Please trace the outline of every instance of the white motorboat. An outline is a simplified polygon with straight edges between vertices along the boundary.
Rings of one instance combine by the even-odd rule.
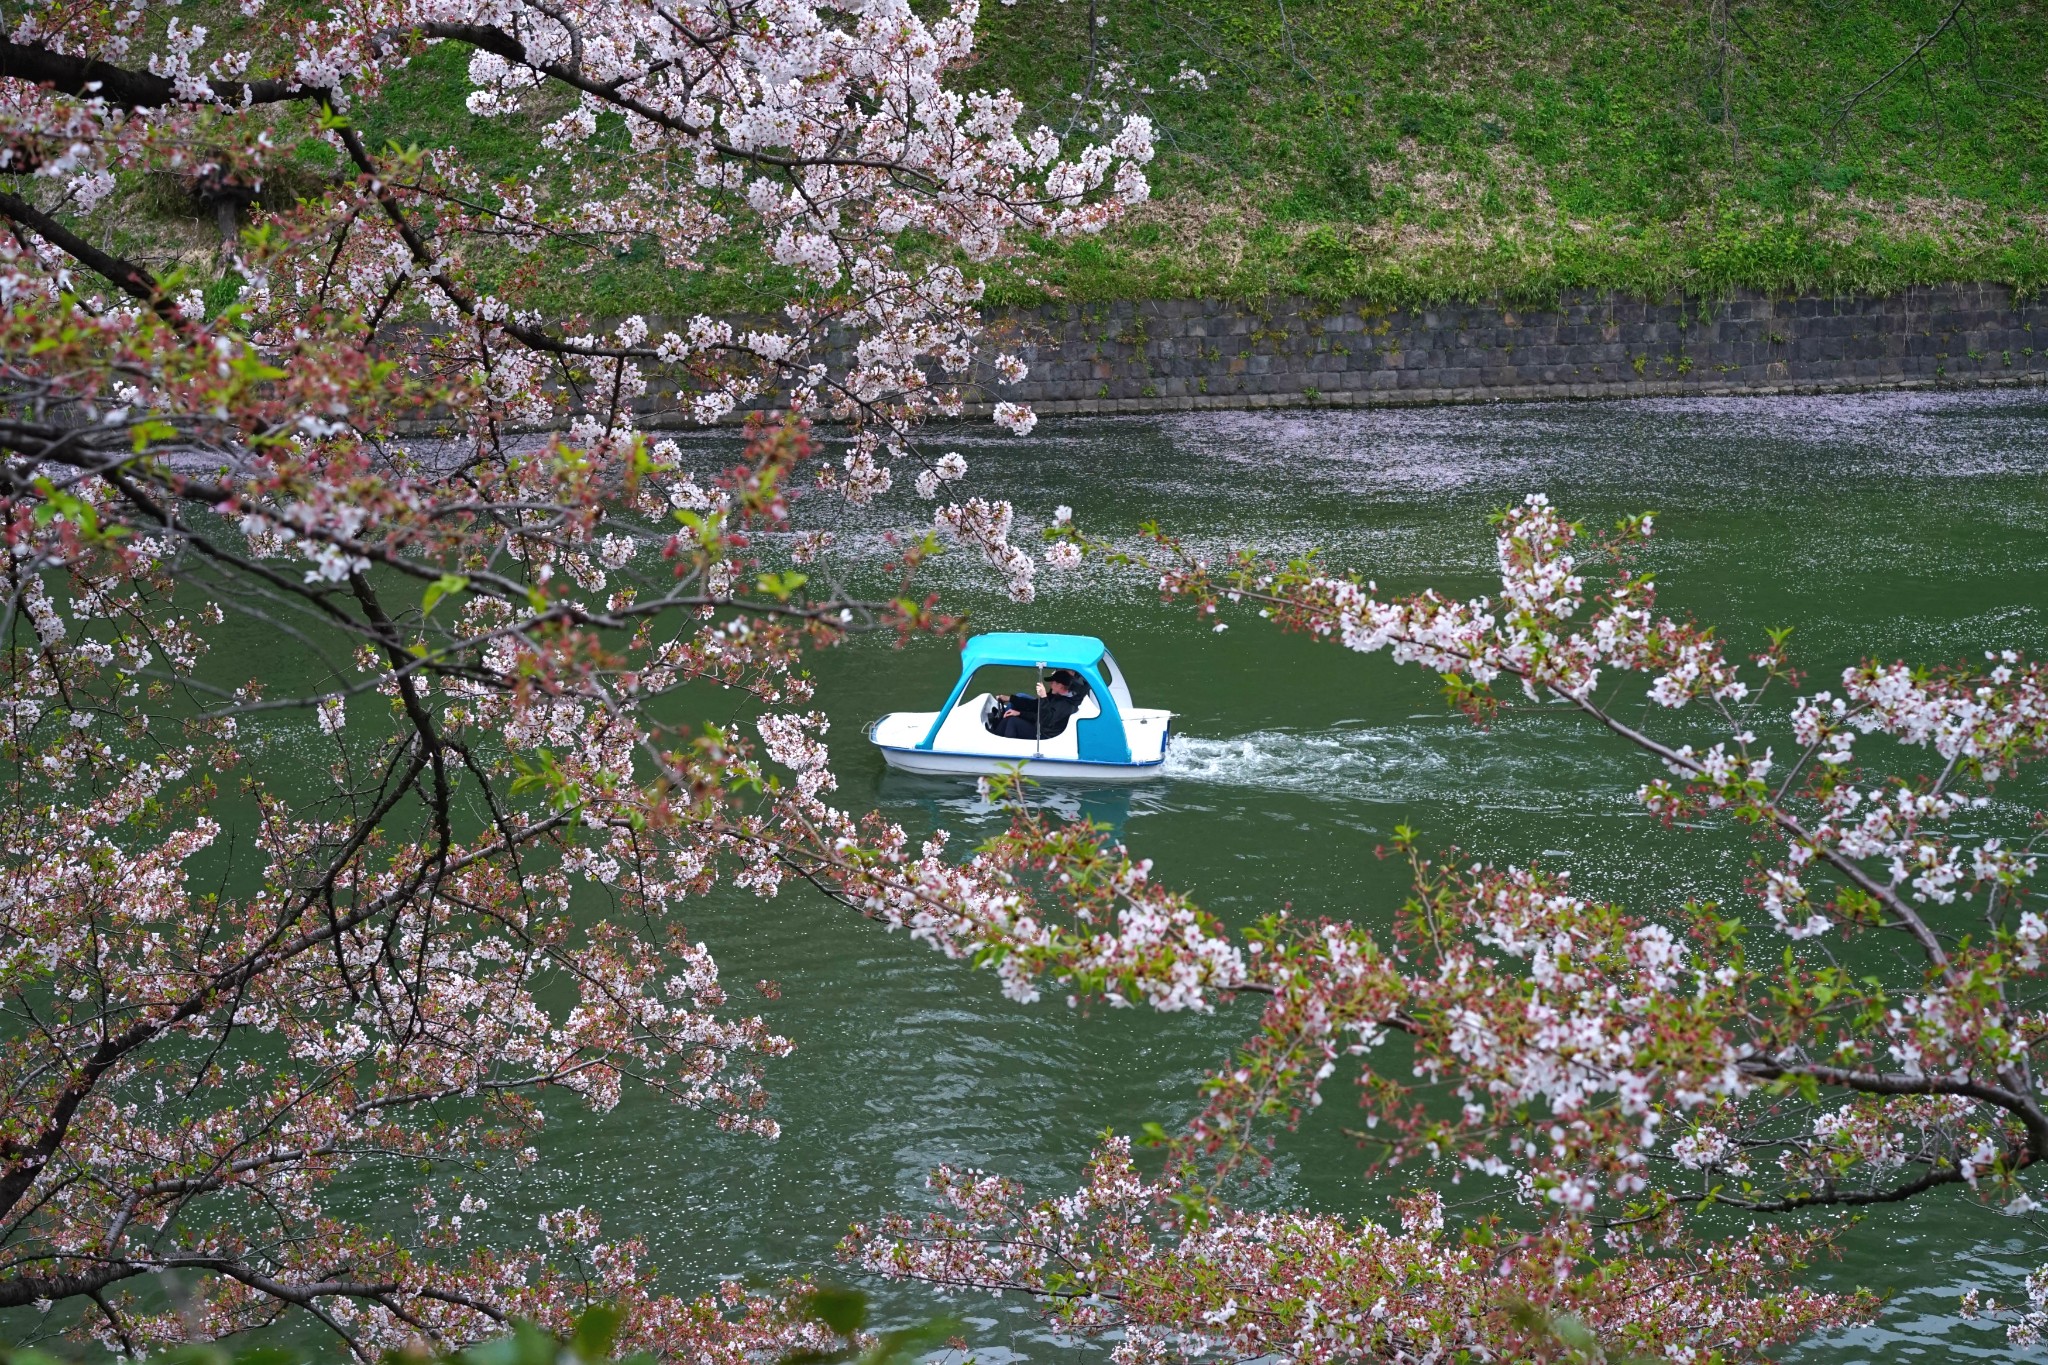
[[[871,723],[866,733],[892,768],[920,774],[982,776],[1018,766],[1030,778],[1091,782],[1141,781],[1160,772],[1170,738],[1172,711],[1135,707],[1125,679],[1101,640],[1090,636],[1001,632],[972,637],[962,647],[960,676],[942,710],[890,713]],[[1048,670],[1071,670],[1082,678],[1086,692],[1072,718],[1056,734],[1014,738],[991,732],[991,720],[999,706],[994,692],[974,689],[977,674],[986,668],[1034,668],[1042,679]]]

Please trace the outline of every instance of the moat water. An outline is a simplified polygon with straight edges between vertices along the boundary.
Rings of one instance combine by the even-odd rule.
[[[2048,647],[2048,402],[2028,396],[1887,396],[1048,421],[1027,441],[972,427],[929,434],[971,461],[967,491],[1008,495],[1029,527],[1066,502],[1089,529],[1126,534],[1153,517],[1205,554],[1247,544],[1286,554],[1318,546],[1333,567],[1363,570],[1389,590],[1487,591],[1493,582],[1487,513],[1536,490],[1590,523],[1655,509],[1660,533],[1649,556],[1666,607],[1714,623],[1740,648],[1792,624],[1798,660],[1823,679],[1866,654],[1943,662],[1999,646]],[[701,1117],[640,1096],[597,1118],[557,1102],[540,1173],[483,1180],[505,1227],[530,1230],[538,1212],[581,1203],[649,1244],[664,1283],[688,1291],[735,1272],[758,1280],[835,1270],[830,1252],[851,1221],[928,1205],[924,1174],[940,1161],[989,1167],[1053,1194],[1071,1187],[1098,1131],[1187,1118],[1200,1076],[1253,1027],[1250,1003],[1199,1019],[1009,1003],[992,979],[794,889],[773,901],[721,894],[687,917],[734,981],[776,980],[783,994],[764,1009],[798,1050],[768,1072],[784,1137],[773,1143],[718,1133]],[[980,626],[1095,632],[1110,641],[1141,703],[1175,709],[1177,738],[1162,778],[1131,790],[1049,791],[1041,799],[1109,823],[1169,881],[1231,919],[1290,904],[1300,913],[1385,923],[1405,891],[1399,869],[1373,856],[1396,822],[1490,860],[1570,866],[1581,890],[1644,908],[1736,893],[1745,862],[1740,840],[1662,832],[1631,801],[1646,765],[1577,719],[1554,711],[1515,711],[1484,733],[1446,713],[1427,674],[1282,635],[1247,613],[1217,635],[1140,579],[1094,567],[1041,578],[1037,602],[1016,608],[965,562],[944,566],[938,580]],[[2028,1269],[2048,1260],[2048,1224],[1996,1215],[1947,1192],[1865,1218],[1818,1280],[1892,1295],[1876,1326],[1799,1345],[1786,1359],[1835,1363],[2007,1354],[2002,1331],[1958,1318],[1957,1293],[1971,1283],[2011,1299]],[[954,674],[949,647],[859,639],[817,662],[842,802],[975,840],[1001,824],[967,785],[889,775],[860,732],[881,711],[937,706]],[[1365,1179],[1340,1088],[1248,1198],[1381,1217],[1390,1191]],[[1086,1359],[1090,1349],[1050,1336],[1024,1304],[961,1300],[981,1361]],[[856,578],[886,555],[882,532],[920,525],[928,505],[895,496],[841,538]],[[875,1286],[891,1316],[928,1311],[921,1291]],[[729,436],[699,437],[711,466]]]

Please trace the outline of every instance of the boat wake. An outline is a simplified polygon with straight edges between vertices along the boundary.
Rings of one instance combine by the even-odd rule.
[[[1419,736],[1381,728],[1358,728],[1309,733],[1269,730],[1224,740],[1176,734],[1165,757],[1164,776],[1175,780],[1223,786],[1311,792],[1365,791],[1394,782],[1413,788],[1426,770],[1440,774],[1450,766],[1445,756],[1418,742]]]
[[[1321,731],[1262,730],[1227,739],[1176,734],[1169,748],[1161,775],[1175,782],[1359,800],[1377,804],[1437,800],[1471,801],[1488,806],[1546,805],[1554,792],[1632,805],[1633,775],[1552,734],[1481,731],[1452,718],[1438,724],[1423,719],[1407,726],[1343,726]]]

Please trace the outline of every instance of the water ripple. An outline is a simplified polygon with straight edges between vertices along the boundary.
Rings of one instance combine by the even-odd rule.
[[[1177,782],[1354,800],[1378,804],[1479,797],[1489,806],[1523,806],[1554,790],[1614,803],[1631,801],[1635,782],[1618,780],[1622,766],[1557,741],[1561,726],[1536,722],[1512,731],[1478,731],[1456,718],[1431,718],[1431,722],[1392,726],[1348,725],[1314,731],[1267,729],[1227,738],[1175,735],[1164,765],[1164,777]]]

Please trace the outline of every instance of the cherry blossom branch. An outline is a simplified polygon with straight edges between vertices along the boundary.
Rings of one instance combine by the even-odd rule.
[[[1947,951],[1924,919],[1890,888],[1876,882],[1857,863],[1830,846],[1821,845],[1818,855],[1858,888],[1886,907],[1922,949],[1931,964],[1951,983],[1955,979]],[[1677,751],[1632,728],[1584,696],[1575,696],[1546,680],[1510,666],[1503,671],[1542,686],[1551,695],[1568,702],[1606,728],[1673,769],[1692,776],[1705,776],[1707,770],[1698,759]],[[1799,820],[1773,800],[1763,808],[1771,823],[1791,838],[1805,844],[1818,843]]]
[[[62,1143],[77,1110],[97,1083],[127,1056],[175,1026],[201,1013],[225,994],[275,966],[324,945],[411,896],[410,888],[370,899],[325,926],[308,930],[281,944],[262,948],[210,977],[199,989],[161,1010],[157,1017],[139,1020],[120,1033],[104,1037],[60,1092],[39,1133],[31,1140],[0,1136],[0,1155],[9,1163],[0,1172],[0,1218],[9,1214]],[[447,871],[456,872],[509,851],[511,846],[499,841],[447,860]],[[536,822],[519,831],[522,844],[569,822],[569,815],[555,815]],[[316,893],[308,892],[300,900],[301,907],[310,906]],[[288,918],[280,922],[280,932],[292,921]]]
[[[0,190],[0,215],[21,225],[66,253],[132,297],[148,305],[168,321],[175,323],[182,321],[182,315],[164,295],[155,279],[143,268],[100,249],[17,195]]]
[[[100,59],[59,52],[39,43],[22,43],[0,36],[0,77],[46,86],[55,91],[125,109],[154,109],[189,101],[170,78],[114,65]],[[244,82],[211,78],[205,83],[211,99],[220,105],[238,108],[323,98],[323,92],[283,78]]]

